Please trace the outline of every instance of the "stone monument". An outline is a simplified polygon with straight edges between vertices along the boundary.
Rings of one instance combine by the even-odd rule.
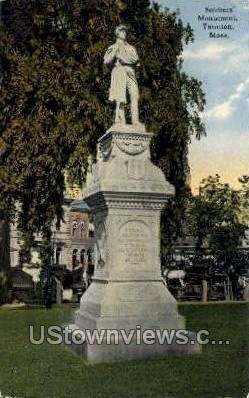
[[[175,337],[171,344],[157,342],[148,344],[142,339],[139,344],[137,336],[145,331],[181,330],[186,328],[184,318],[178,314],[176,301],[166,287],[161,276],[160,263],[160,211],[170,196],[174,195],[174,187],[167,182],[162,171],[150,161],[150,143],[152,136],[139,121],[138,112],[138,89],[132,64],[138,61],[136,50],[125,42],[125,27],[119,26],[116,30],[117,35],[121,34],[122,38],[118,37],[118,43],[109,48],[105,56],[105,63],[111,60],[115,63],[112,79],[110,94],[116,105],[115,124],[98,140],[97,161],[87,179],[86,187],[83,193],[84,201],[91,207],[94,219],[96,244],[95,253],[95,271],[92,283],[81,299],[80,307],[75,314],[74,324],[70,325],[70,330],[95,331],[115,330],[119,337],[110,342],[104,338],[101,344],[85,342],[73,347],[85,358],[94,362],[109,362],[163,356],[171,352],[185,353],[200,352],[193,333],[187,332],[193,343],[177,344]],[[130,90],[132,119],[133,124],[126,125],[121,103],[126,102],[127,90]],[[129,332],[136,331],[128,344],[124,341],[122,331]]]

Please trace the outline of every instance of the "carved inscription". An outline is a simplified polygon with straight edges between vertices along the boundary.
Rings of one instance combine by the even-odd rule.
[[[144,266],[148,263],[150,254],[149,246],[150,240],[150,231],[148,227],[143,223],[139,221],[128,221],[121,229],[119,235],[119,244],[118,255],[122,258],[122,262],[126,265],[133,266],[139,265]]]

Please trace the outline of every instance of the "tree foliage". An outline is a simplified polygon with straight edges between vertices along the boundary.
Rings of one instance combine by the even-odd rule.
[[[188,224],[190,233],[196,238],[196,247],[197,257],[202,258],[205,254],[207,247],[210,253],[216,258],[218,263],[224,264],[226,268],[230,265],[231,260],[236,257],[247,227],[242,216],[245,205],[242,190],[237,190],[233,189],[227,184],[220,181],[219,174],[214,177],[210,176],[202,181],[200,186],[198,195],[194,196],[191,201],[188,212]]]
[[[177,200],[169,204],[165,217],[174,209],[171,218],[172,228],[179,229],[186,188],[186,180],[189,170],[187,157],[189,141],[193,135],[199,139],[205,130],[198,113],[203,110],[205,101],[200,82],[196,79],[188,76],[182,70],[182,56],[183,46],[194,40],[190,25],[184,26],[178,15],[145,0],[5,0],[2,6],[2,24],[0,30],[0,53],[2,61],[0,78],[1,86],[0,111],[0,206],[12,214],[18,209],[18,226],[24,240],[24,249],[32,245],[34,233],[41,233],[45,242],[49,242],[51,235],[51,224],[56,216],[58,224],[62,218],[62,207],[65,184],[64,176],[67,169],[72,181],[83,184],[90,156],[94,159],[97,140],[112,123],[112,109],[108,101],[109,69],[103,66],[103,55],[106,49],[113,41],[113,33],[118,22],[126,23],[129,28],[129,41],[137,47],[141,63],[138,73],[140,92],[141,119],[146,123],[148,130],[156,134],[152,144],[152,159],[164,172],[168,180],[176,186]],[[166,225],[163,235],[170,235]]]
[[[241,192],[242,210],[242,220],[244,223],[245,224],[249,225],[249,176],[247,175],[243,175],[240,179],[239,177],[239,181],[241,184]]]

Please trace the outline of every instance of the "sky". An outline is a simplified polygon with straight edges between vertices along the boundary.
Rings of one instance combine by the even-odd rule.
[[[238,177],[249,173],[249,86],[249,0],[161,0],[157,2],[173,11],[179,8],[180,16],[184,23],[190,23],[194,31],[195,39],[194,43],[185,47],[183,55],[184,61],[183,67],[186,72],[202,81],[207,103],[202,117],[206,127],[207,136],[198,141],[193,138],[191,143],[189,157],[191,172],[191,180],[193,191],[196,192],[201,180],[209,175],[214,175],[218,173],[223,181],[228,183],[235,188],[239,188]],[[227,16],[236,17],[237,21],[232,22],[233,30],[228,31],[229,38],[211,38],[203,26],[203,21],[198,20],[198,15],[209,16]],[[232,12],[206,11],[205,8],[221,8],[225,9],[233,7]],[[213,24],[217,25],[217,22],[207,22]],[[225,24],[230,22],[219,22]]]

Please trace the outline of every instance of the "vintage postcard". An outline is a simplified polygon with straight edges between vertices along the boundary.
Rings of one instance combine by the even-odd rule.
[[[249,0],[0,0],[0,343],[0,398],[249,398],[249,141],[248,130]]]

